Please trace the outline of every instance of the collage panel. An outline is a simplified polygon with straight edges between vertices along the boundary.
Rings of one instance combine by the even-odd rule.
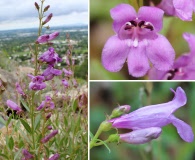
[[[185,1],[169,0],[127,0],[123,1],[119,0],[108,1],[98,0],[90,0],[90,79],[93,80],[195,80],[194,71],[195,66],[194,61],[194,45],[195,39],[194,30],[195,22],[193,16],[195,5],[192,0]]]
[[[88,22],[88,0],[25,0],[1,0],[0,3],[0,160],[88,160]]]
[[[191,82],[90,82],[90,144],[90,160],[98,160],[102,159],[107,160],[117,160],[121,159],[126,160],[133,160],[137,159],[150,160],[192,160],[195,156],[194,150],[195,150],[194,142],[195,124],[195,116],[194,118],[195,111],[194,107],[195,83]]]

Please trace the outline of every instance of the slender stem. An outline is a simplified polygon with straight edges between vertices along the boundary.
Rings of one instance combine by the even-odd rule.
[[[142,7],[143,5],[143,0],[139,0],[139,7]]]
[[[138,1],[139,0],[128,0],[130,4],[134,7],[137,12],[139,8]]]

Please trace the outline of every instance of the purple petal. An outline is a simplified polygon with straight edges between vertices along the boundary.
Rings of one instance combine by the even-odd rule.
[[[120,40],[117,36],[111,36],[107,41],[103,49],[102,54],[102,63],[105,69],[106,69],[111,72],[116,72],[120,70],[123,66],[127,57],[129,49],[127,44],[125,43],[128,41],[122,40],[124,41]]]
[[[146,143],[152,140],[153,139],[155,139],[159,137],[161,133],[161,128],[157,127],[150,127],[152,128],[148,128],[136,130],[129,133],[124,134],[120,134],[120,140],[124,142],[126,142],[132,144],[141,144]]]
[[[154,105],[152,105],[140,108],[139,109],[122,116],[121,117],[109,120],[109,121],[113,123],[113,127],[121,128],[136,129],[146,128],[153,127],[162,127],[172,122],[169,120],[169,116],[176,110],[180,107],[186,104],[187,98],[186,100],[186,95],[184,91],[181,87],[179,87],[176,89],[175,96],[172,101],[165,103]]]
[[[192,16],[193,10],[192,1],[190,0],[173,0],[173,4],[175,9],[175,13],[179,18],[183,20],[190,21],[192,20]]]
[[[6,100],[8,101],[6,103],[8,107],[14,110],[18,111],[22,111],[22,109],[14,102],[10,100]]]
[[[138,47],[131,47],[130,53],[128,55],[128,61],[127,59],[129,74],[130,74],[135,77],[140,77],[145,75],[149,69],[150,68],[149,64],[148,59],[145,54],[146,53],[146,49],[144,43],[145,42],[139,42]]]
[[[195,42],[195,35],[187,33],[185,33],[184,32],[183,37],[188,43],[190,50],[191,53],[194,54],[195,54],[195,44],[194,46]]]
[[[173,48],[167,39],[163,36],[159,34],[158,33],[158,38],[157,38],[153,40],[149,40],[149,44],[147,48],[146,46],[147,51],[147,55],[150,61],[151,61],[155,68],[157,68],[159,70],[166,71],[170,69],[171,69],[172,66],[174,61],[175,56],[175,52]]]
[[[167,72],[165,71],[160,71],[153,67],[149,70],[148,74],[149,78],[149,80],[166,80],[167,77],[166,76]]]
[[[160,31],[162,29],[163,23],[162,25],[163,19],[163,17],[164,11],[158,8],[154,7],[149,7],[143,6],[145,7],[141,7],[138,12],[138,18],[141,20],[145,20],[143,21],[149,22],[153,25],[156,31]]]
[[[165,11],[166,14],[174,16],[173,15],[175,14],[175,10],[173,4],[173,0],[162,0],[161,3],[156,7],[158,7]]]
[[[191,127],[186,123],[179,119],[174,116],[171,116],[170,119],[172,123],[177,129],[177,131],[180,136],[184,141],[188,142],[192,142],[194,139],[194,135]]]
[[[118,33],[119,30],[125,23],[135,19],[137,14],[136,13],[136,12],[133,7],[127,4],[120,4],[110,10],[110,12],[111,16],[114,21],[113,24],[113,28],[116,33]]]
[[[59,34],[59,32],[55,32],[50,34],[49,35],[48,41],[50,41],[56,38]]]

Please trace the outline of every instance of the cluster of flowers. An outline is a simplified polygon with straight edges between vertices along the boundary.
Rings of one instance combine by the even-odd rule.
[[[144,6],[140,7],[138,13],[136,13],[135,9],[131,6],[127,4],[120,4],[110,10],[111,17],[114,21],[113,24],[113,28],[116,34],[108,39],[103,49],[102,54],[102,63],[105,69],[111,72],[118,72],[123,66],[127,59],[129,74],[135,77],[140,77],[144,76],[148,74],[150,79],[195,79],[195,70],[193,69],[195,65],[194,58],[195,51],[192,44],[195,40],[195,35],[184,33],[184,38],[189,44],[191,50],[189,54],[180,56],[174,63],[175,56],[175,52],[173,48],[169,42],[166,37],[158,33],[163,27],[163,17],[164,13],[171,16],[175,16],[179,17],[182,21],[188,21],[192,20],[192,15],[195,10],[195,4],[194,0],[163,0],[156,6]],[[148,60],[153,64],[153,68],[151,70]]]
[[[192,142],[194,138],[194,135],[191,127],[183,121],[175,117],[173,114],[177,109],[186,104],[187,100],[186,95],[184,91],[181,87],[178,87],[175,91],[171,89],[171,90],[175,95],[175,96],[172,101],[166,103],[154,105],[146,106],[132,112],[128,113],[130,110],[130,106],[128,105],[120,106],[119,108],[115,109],[112,115],[108,121],[108,123],[111,123],[112,127],[117,128],[131,129],[132,131],[128,133],[122,134],[120,134],[116,136],[116,142],[120,141],[129,143],[134,144],[142,144],[150,141],[159,137],[161,133],[162,129],[161,128],[169,124],[173,124],[176,128],[178,133],[183,140],[187,142]],[[116,113],[123,114],[122,116],[118,117]],[[117,118],[113,118],[113,117],[117,117]]]

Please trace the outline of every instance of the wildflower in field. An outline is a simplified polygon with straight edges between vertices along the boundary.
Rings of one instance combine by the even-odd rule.
[[[195,78],[195,45],[194,47],[195,41],[195,35],[193,34],[185,33],[184,32],[183,37],[188,43],[190,50],[190,52],[182,55],[175,60],[177,61],[175,61],[172,69],[168,71],[158,71],[157,69],[153,68],[149,71],[149,79],[156,79],[158,80],[162,79],[169,80],[194,80]]]
[[[116,34],[108,39],[103,49],[102,54],[102,63],[105,69],[112,72],[116,72],[120,70],[123,66],[127,58],[128,69],[130,74],[135,77],[140,77],[146,74],[150,67],[148,58],[156,69],[167,71],[172,67],[174,60],[175,54],[174,50],[168,40],[162,35],[157,33],[162,29],[162,21],[164,12],[160,9],[155,7],[150,7],[142,6],[139,10],[137,14],[133,7],[127,4],[121,4],[110,10],[112,19],[114,20],[113,24],[113,28]]]
[[[118,128],[122,128],[131,129],[134,131],[136,130],[137,132],[133,132],[132,134],[134,135],[134,133],[137,134],[141,135],[145,133],[149,130],[143,130],[144,129],[153,129],[153,127],[158,127],[157,132],[155,128],[154,133],[154,137],[158,137],[158,134],[160,134],[160,128],[171,123],[176,127],[178,133],[183,140],[187,142],[192,142],[194,138],[194,135],[191,127],[183,121],[175,117],[173,114],[177,109],[186,104],[187,100],[186,95],[184,91],[181,87],[178,87],[175,91],[171,89],[174,93],[175,95],[172,101],[166,103],[154,105],[146,106],[124,115],[120,117],[109,120],[109,122],[111,122],[113,127]],[[126,139],[127,135],[123,135],[125,137],[121,136],[125,139]],[[139,131],[137,130],[141,130],[143,131]],[[150,135],[150,131],[148,134]],[[130,136],[131,138],[134,136]],[[144,141],[148,139],[143,140]]]
[[[194,3],[193,1],[195,0],[162,0],[160,4],[156,7],[162,8],[160,9],[164,10],[167,15],[179,17],[181,19],[185,21],[191,21],[192,19],[193,10],[195,6],[194,6],[195,4],[192,3]]]
[[[29,85],[29,89],[34,90],[41,90],[47,87],[46,86],[46,85],[43,81],[45,80],[44,76],[34,76],[30,74],[28,74],[28,77],[31,78],[32,81],[31,81]]]
[[[39,43],[37,44],[42,43],[46,43],[56,38],[59,34],[59,32],[54,32],[54,33],[42,35],[39,37],[38,38],[36,41],[36,43]]]
[[[160,135],[162,130],[160,129],[162,128],[156,127],[149,127],[151,128],[147,128],[135,130],[131,132],[123,134],[118,135],[120,136],[120,141],[132,144],[141,144],[149,142],[154,139],[158,138]]]
[[[58,134],[58,130],[55,130],[53,131],[42,139],[41,140],[42,143],[46,143],[47,142],[57,134]]]
[[[56,154],[54,154],[51,158],[50,156],[49,160],[58,160],[60,156],[59,155],[57,152]]]
[[[63,67],[64,74],[65,72],[65,77],[70,77],[74,74],[73,73],[70,69],[68,70],[67,70],[64,68]]]
[[[29,153],[26,149],[23,149],[22,151],[22,155],[23,154],[25,159],[23,160],[27,160],[32,159],[35,157],[33,155]]]
[[[75,78],[74,80],[73,78],[72,83],[73,83],[73,87],[77,88],[78,86],[78,84]]]
[[[49,14],[45,20],[46,21],[43,21],[42,25],[43,25],[49,22],[51,19],[53,15],[52,13],[50,14]]]
[[[17,81],[15,85],[15,86],[18,93],[22,95],[23,96],[25,96],[25,94],[22,89],[19,83]]]
[[[67,88],[69,87],[69,84],[67,80],[66,79],[62,79],[62,83],[66,89]]]
[[[61,60],[61,59],[55,51],[53,47],[50,47],[47,51],[40,55],[42,56],[39,57],[39,61],[44,62],[45,62],[50,65],[53,66],[57,63],[62,61]]]
[[[17,111],[17,113],[23,112],[22,111],[22,109],[14,102],[10,100],[6,100],[8,101],[6,103],[8,107],[16,111]]]
[[[53,66],[49,65],[48,66],[44,71],[42,74],[42,76],[46,77],[45,78],[45,82],[46,81],[53,79],[54,76],[58,76],[62,74],[62,71],[54,68]]]

